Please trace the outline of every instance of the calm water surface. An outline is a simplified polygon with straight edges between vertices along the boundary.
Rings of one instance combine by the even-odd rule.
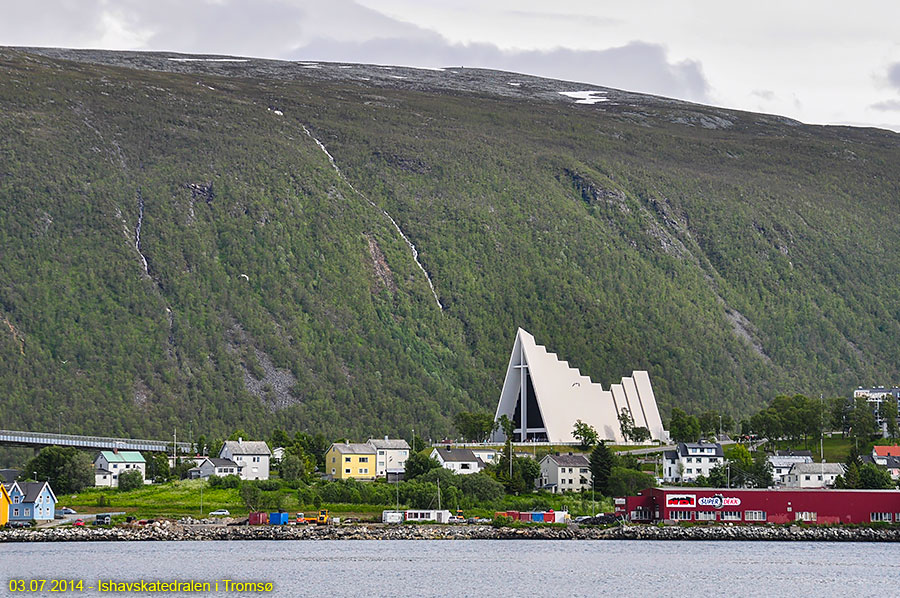
[[[825,543],[588,541],[232,541],[224,542],[141,542],[0,544],[0,596],[109,596],[87,588],[102,580],[212,581],[217,580],[272,581],[275,589],[269,594],[223,592],[199,593],[124,593],[119,596],[251,596],[308,597],[489,597],[532,598],[577,596],[644,597],[778,596],[799,597],[886,597],[900,594],[897,562],[900,550],[896,544]],[[85,591],[61,594],[45,592],[10,593],[9,578],[84,579]]]

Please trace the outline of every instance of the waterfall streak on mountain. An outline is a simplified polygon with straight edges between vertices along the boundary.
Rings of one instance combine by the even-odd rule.
[[[139,211],[137,223],[135,229],[135,247],[141,259],[145,273],[149,276],[148,262],[141,251],[141,230],[144,212],[144,203],[140,189],[138,192],[138,205]]]
[[[391,223],[408,246],[415,262],[424,275],[429,286],[432,294],[440,310],[443,311],[443,307],[436,293],[431,277],[418,258],[419,254],[415,246],[407,236],[393,217],[385,210],[373,202],[365,195],[356,189],[353,185],[342,173],[336,163],[333,157],[322,142],[314,136],[306,126],[301,124],[304,131],[318,146],[327,156],[332,167],[335,171],[340,179],[344,181],[350,188],[355,193],[373,207],[381,212]]]

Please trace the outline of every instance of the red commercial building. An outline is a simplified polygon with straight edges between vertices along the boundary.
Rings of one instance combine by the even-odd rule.
[[[684,521],[701,522],[763,523],[780,523],[799,522],[817,524],[888,522],[900,522],[900,490],[774,489],[724,489],[683,487],[679,488],[651,488],[643,491],[636,496],[615,499],[616,514],[634,522]]]

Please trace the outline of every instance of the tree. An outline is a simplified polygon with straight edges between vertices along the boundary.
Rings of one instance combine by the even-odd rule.
[[[147,478],[157,483],[162,483],[170,480],[170,470],[167,457],[164,453],[158,452],[154,452],[145,455],[147,470]]]
[[[288,454],[283,458],[279,468],[279,472],[281,479],[288,481],[294,481],[306,478],[307,473],[304,462],[301,458],[294,454]]]
[[[485,442],[490,434],[497,429],[498,423],[494,421],[492,413],[486,412],[467,412],[463,411],[456,414],[454,418],[454,425],[459,433],[468,441],[477,442]]]
[[[84,453],[70,447],[49,446],[43,449],[32,459],[28,462],[24,471],[25,476],[35,474],[37,481],[49,481],[56,495],[80,492],[83,488],[93,485],[94,476],[91,459]]]
[[[410,480],[414,479],[434,469],[442,467],[438,461],[418,452],[413,452],[406,461],[405,470],[405,479]]]
[[[249,511],[258,511],[262,504],[262,492],[259,487],[254,484],[246,483],[242,483],[239,492],[242,500],[244,504]]]
[[[655,487],[655,479],[652,475],[636,470],[619,467],[613,467],[608,478],[608,495],[617,497],[626,496],[632,496],[645,489]]]
[[[859,488],[868,489],[889,489],[894,488],[894,484],[889,473],[885,470],[878,467],[875,464],[869,463],[863,465],[859,470]]]
[[[514,470],[521,478],[525,488],[534,488],[534,480],[540,476],[541,470],[540,465],[536,460],[529,457],[516,457],[514,461]]]
[[[876,421],[872,410],[864,397],[856,397],[853,407],[849,415],[850,433],[856,444],[858,446],[860,440],[864,443],[869,441],[872,436],[876,433]]]
[[[140,471],[136,469],[133,469],[119,474],[118,481],[118,488],[120,492],[124,492],[138,489],[143,486],[143,477]]]
[[[891,440],[896,439],[900,434],[898,434],[898,411],[897,400],[891,395],[886,395],[880,405],[879,414],[886,425],[888,436]]]
[[[719,415],[716,411],[708,410],[700,415],[698,419],[701,435],[705,437],[708,436],[712,436],[717,434],[720,420],[719,419]]]
[[[698,419],[692,415],[688,415],[682,410],[678,408],[673,408],[669,425],[670,434],[673,440],[677,442],[692,442],[697,441],[700,436],[700,427]]]
[[[573,437],[579,441],[582,449],[587,449],[598,443],[599,436],[595,428],[586,423],[582,422],[579,418],[574,424]]]
[[[634,421],[629,409],[623,407],[618,415],[618,419],[621,431],[623,436],[626,441],[633,440],[632,433],[633,435]]]
[[[601,441],[594,449],[591,453],[589,461],[592,478],[592,484],[594,489],[604,495],[608,495],[608,479],[616,460],[614,455],[605,442]]]
[[[637,443],[642,443],[648,441],[651,437],[651,433],[649,429],[641,426],[642,427],[633,427],[631,435],[633,441]]]

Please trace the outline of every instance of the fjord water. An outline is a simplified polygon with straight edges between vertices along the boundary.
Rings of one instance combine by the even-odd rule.
[[[232,541],[204,542],[18,543],[0,545],[0,595],[58,596],[65,595],[97,596],[97,580],[132,581],[220,581],[219,593],[126,593],[118,595],[153,596],[238,595],[224,592],[222,580],[274,582],[272,593],[240,593],[244,595],[291,597],[467,597],[502,596],[540,598],[612,596],[619,597],[756,596],[824,597],[842,595],[855,597],[896,595],[895,544],[835,543],[588,541]],[[64,594],[45,592],[9,593],[10,578],[84,579],[85,591]]]

